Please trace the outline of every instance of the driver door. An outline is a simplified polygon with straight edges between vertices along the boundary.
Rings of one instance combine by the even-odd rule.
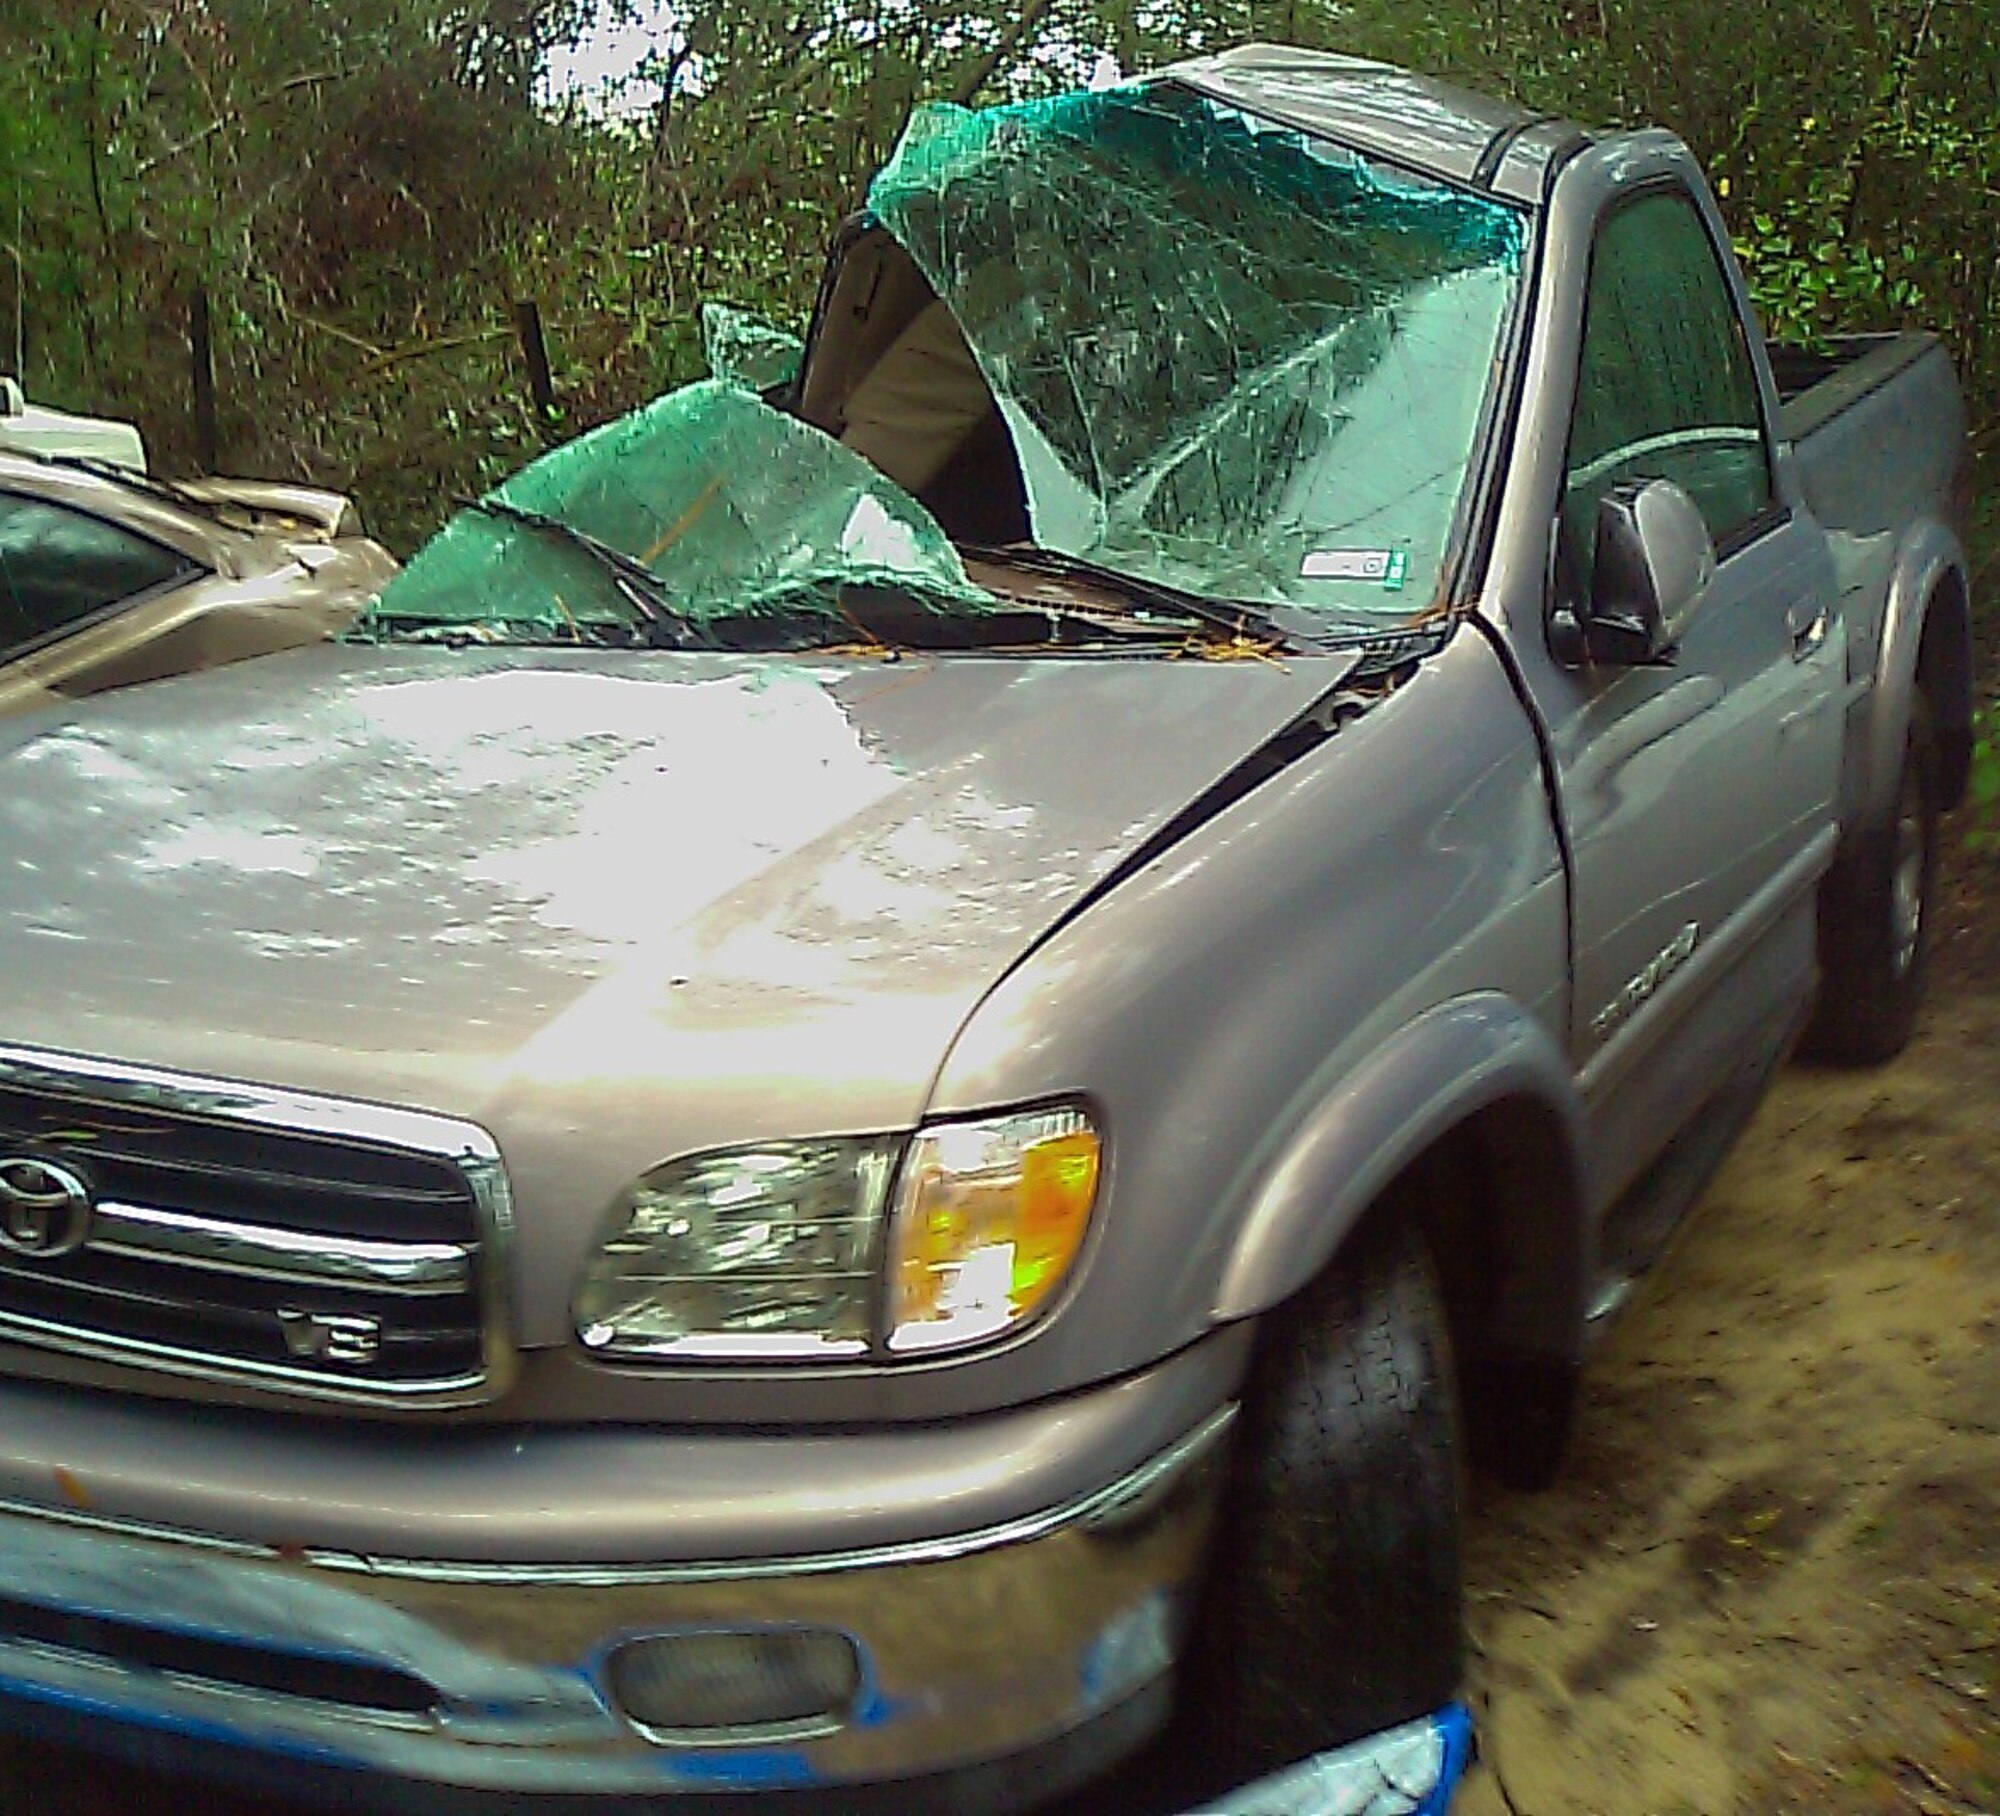
[[[1840,636],[1821,612],[1835,594],[1823,537],[1806,512],[1780,491],[1758,377],[1732,287],[1703,214],[1685,188],[1671,183],[1617,200],[1600,219],[1592,250],[1578,379],[1557,521],[1550,610],[1578,610],[1590,595],[1598,502],[1620,481],[1662,478],[1678,483],[1699,507],[1718,554],[1715,577],[1678,647],[1658,666],[1585,665],[1560,672],[1548,716],[1572,861],[1574,948],[1572,1047],[1598,1143],[1615,1175],[1601,1183],[1614,1194],[1731,1072],[1773,1040],[1810,988],[1813,886],[1830,850],[1838,773]]]

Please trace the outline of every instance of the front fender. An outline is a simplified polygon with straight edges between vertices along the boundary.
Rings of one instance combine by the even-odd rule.
[[[1492,1332],[1513,1348],[1572,1358],[1580,1352],[1590,1255],[1582,1107],[1567,1060],[1550,1034],[1512,1000],[1496,992],[1476,992],[1452,999],[1419,1015],[1308,1109],[1255,1184],[1212,1309],[1218,1322],[1253,1316],[1290,1297],[1322,1270],[1371,1204],[1427,1151],[1472,1119],[1503,1104],[1517,1104],[1527,1138],[1510,1169],[1518,1176],[1496,1182],[1505,1256]]]

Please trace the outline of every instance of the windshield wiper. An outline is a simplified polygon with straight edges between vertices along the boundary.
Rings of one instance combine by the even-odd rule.
[[[1136,609],[1164,612],[1209,627],[1233,639],[1251,638],[1283,646],[1319,652],[1330,647],[1319,640],[1280,625],[1265,608],[1250,602],[1211,598],[1158,581],[1139,577],[1091,559],[1030,544],[1000,545],[959,544],[962,555],[1028,573],[1091,582],[1115,592]]]
[[[719,648],[719,643],[701,624],[678,609],[671,587],[656,573],[633,556],[555,516],[514,505],[495,496],[457,499],[461,507],[497,517],[562,541],[579,550],[611,576],[619,592],[644,622],[646,642],[656,648]]]

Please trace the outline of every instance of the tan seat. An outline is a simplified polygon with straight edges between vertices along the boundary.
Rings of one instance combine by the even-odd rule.
[[[841,442],[866,458],[911,494],[923,493],[993,410],[993,395],[952,315],[942,301],[932,299],[895,338],[846,400]]]

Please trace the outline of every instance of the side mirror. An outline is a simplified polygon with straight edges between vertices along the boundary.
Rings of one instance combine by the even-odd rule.
[[[1595,525],[1595,554],[1591,592],[1580,622],[1567,612],[1557,620],[1557,653],[1564,661],[1634,666],[1659,661],[1680,642],[1707,592],[1715,571],[1715,550],[1699,509],[1681,487],[1665,478],[1621,483],[1600,499]]]

